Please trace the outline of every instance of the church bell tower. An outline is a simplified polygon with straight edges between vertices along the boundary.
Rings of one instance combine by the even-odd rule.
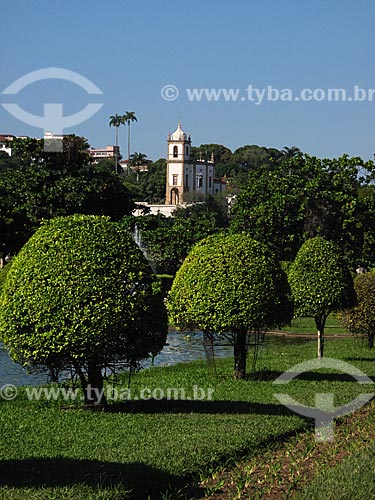
[[[191,152],[191,138],[187,136],[181,128],[181,123],[178,121],[178,126],[176,131],[168,136],[167,172],[166,193],[166,204],[173,205],[183,204],[184,200],[184,195],[189,189],[189,173],[192,163],[190,156]]]
[[[186,203],[188,193],[193,193],[204,196],[209,194],[213,195],[221,190],[220,186],[215,186],[215,167],[213,153],[210,159],[193,159],[191,155],[191,137],[186,134],[181,128],[181,123],[178,121],[178,126],[176,131],[168,136],[168,142],[166,192],[166,205],[177,205]]]

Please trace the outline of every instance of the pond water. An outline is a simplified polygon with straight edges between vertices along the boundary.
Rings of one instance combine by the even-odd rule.
[[[154,366],[168,366],[182,362],[187,362],[206,358],[202,334],[198,332],[187,335],[179,332],[171,331],[168,335],[167,344],[162,351],[154,360]],[[27,385],[40,385],[47,383],[47,376],[42,374],[28,374],[22,367],[11,360],[7,352],[0,342],[0,387],[6,384],[11,384],[16,386]],[[293,343],[301,343],[310,342],[311,340],[305,338],[287,337],[268,334],[265,337],[265,342],[261,344],[260,349],[265,349],[269,345],[283,345]],[[214,357],[229,357],[233,356],[233,347],[225,340],[215,341]],[[144,367],[150,366],[151,362],[145,362]]]

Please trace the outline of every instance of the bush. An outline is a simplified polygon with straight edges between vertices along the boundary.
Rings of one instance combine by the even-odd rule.
[[[373,349],[375,336],[375,272],[371,272],[369,273],[361,274],[356,277],[354,281],[354,287],[358,302],[356,306],[351,309],[344,311],[339,314],[339,319],[349,330],[353,334],[361,335],[367,338],[368,347]]]
[[[318,331],[318,357],[322,357],[324,352],[324,330],[327,317],[331,312],[349,305],[354,299],[353,282],[349,271],[345,265],[339,249],[335,244],[320,237],[316,237],[304,242],[289,270],[288,276],[295,304],[295,315],[313,317]]]
[[[8,272],[9,272],[11,266],[11,262],[9,262],[1,269],[0,270],[0,296],[4,286]]]
[[[46,368],[55,376],[62,370],[71,369],[79,378],[84,389],[90,386],[101,391],[103,384],[103,375],[106,369],[127,366],[134,369],[140,361],[159,352],[165,344],[167,328],[167,320],[159,283],[128,231],[106,217],[76,215],[54,219],[42,225],[13,260],[0,301],[0,334],[13,360],[29,368]],[[95,398],[92,393],[87,402],[105,402],[102,397]]]
[[[167,305],[171,320],[179,329],[198,329],[206,332],[226,334],[231,333],[233,338],[235,363],[234,374],[235,378],[244,378],[246,370],[247,333],[258,333],[271,327],[288,323],[292,317],[292,305],[290,299],[290,290],[286,276],[271,253],[260,244],[245,234],[239,235],[218,234],[209,237],[196,245],[190,253],[177,273],[169,295]]]

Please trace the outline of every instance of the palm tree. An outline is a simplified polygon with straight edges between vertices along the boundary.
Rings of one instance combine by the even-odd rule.
[[[135,112],[130,111],[126,111],[124,115],[121,117],[123,121],[121,122],[124,123],[128,123],[128,163],[127,172],[129,175],[130,171],[129,169],[130,153],[130,126],[131,122],[136,121],[137,121],[137,117],[135,116]]]
[[[135,153],[131,155],[128,161],[128,168],[133,167],[136,173],[137,177],[137,182],[139,182],[139,178],[140,168],[142,166],[146,166],[152,162],[148,159],[146,154],[140,153],[135,152]]]
[[[109,127],[114,126],[116,129],[116,143],[114,156],[115,158],[115,171],[117,174],[118,158],[118,129],[120,125],[124,123],[123,118],[123,117],[117,114],[110,116]]]
[[[287,158],[292,158],[301,157],[303,154],[301,150],[297,147],[295,146],[289,147],[285,146],[282,151],[283,155]]]
[[[295,146],[289,147],[285,146],[282,151],[282,158],[281,156],[282,161],[285,161],[292,160],[295,158],[301,158],[303,157],[303,153],[299,148]],[[291,162],[288,162],[289,168],[289,169],[288,173],[290,177],[292,174]]]

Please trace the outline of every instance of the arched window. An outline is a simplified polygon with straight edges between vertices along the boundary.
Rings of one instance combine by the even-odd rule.
[[[197,189],[199,189],[203,187],[203,177],[202,173],[197,173],[196,178],[196,185]]]
[[[173,148],[173,157],[176,158],[178,157],[178,148],[179,147],[175,146]]]
[[[190,147],[186,146],[186,153],[185,153],[187,157],[189,154],[189,148]]]

